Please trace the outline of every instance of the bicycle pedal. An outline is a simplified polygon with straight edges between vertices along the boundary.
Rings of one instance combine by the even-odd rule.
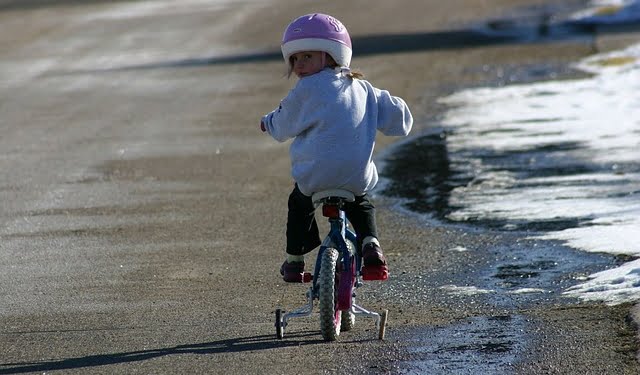
[[[308,272],[303,272],[305,273],[288,274],[284,279],[285,282],[290,283],[308,283],[312,281],[313,280],[313,276],[312,274]]]
[[[313,275],[309,272],[304,272],[302,275],[302,282],[304,283],[308,283],[312,281],[313,279]]]
[[[362,275],[362,279],[366,281],[383,281],[387,280],[389,275],[388,268],[385,266],[364,266],[361,273]]]

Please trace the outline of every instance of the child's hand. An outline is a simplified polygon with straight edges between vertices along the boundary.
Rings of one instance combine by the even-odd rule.
[[[261,121],[260,126],[260,128],[262,132],[266,132],[266,128],[264,123],[265,122]]]

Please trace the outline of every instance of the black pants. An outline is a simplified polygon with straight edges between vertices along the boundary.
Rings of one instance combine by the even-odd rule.
[[[293,255],[303,255],[313,250],[321,244],[318,227],[315,218],[315,209],[311,197],[305,195],[301,192],[296,184],[288,199],[287,238],[287,244],[286,253]],[[352,226],[356,233],[358,240],[358,249],[361,249],[361,240],[369,236],[378,237],[375,216],[375,208],[366,194],[361,196],[357,196],[354,202],[347,202],[344,207],[345,213]]]

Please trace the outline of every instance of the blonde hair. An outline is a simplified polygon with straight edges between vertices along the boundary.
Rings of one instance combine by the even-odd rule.
[[[347,77],[353,79],[364,79],[364,73],[358,70],[350,70],[349,68],[349,71],[343,74]]]
[[[353,79],[364,79],[365,75],[359,70],[353,70],[346,68],[342,73],[347,77]],[[326,66],[334,69],[339,68],[338,64],[335,61],[331,55],[325,52],[327,57]],[[290,57],[287,73],[287,78],[290,78],[293,72],[293,64]]]

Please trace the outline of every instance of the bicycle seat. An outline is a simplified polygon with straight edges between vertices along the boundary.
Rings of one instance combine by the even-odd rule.
[[[331,190],[326,190],[315,193],[312,196],[312,201],[316,204],[321,203],[330,198],[336,198],[339,200],[343,200],[349,202],[355,201],[355,195],[351,192],[346,190],[340,189],[329,189]]]

